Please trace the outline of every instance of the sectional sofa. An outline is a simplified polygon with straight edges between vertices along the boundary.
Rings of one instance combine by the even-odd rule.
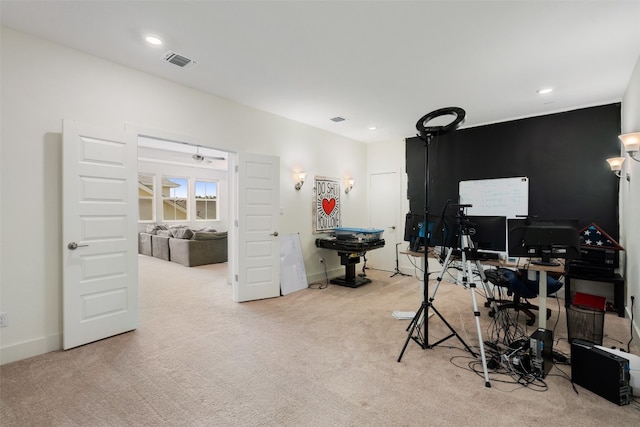
[[[228,239],[227,232],[219,232],[212,228],[194,229],[184,226],[149,225],[146,232],[139,233],[139,253],[168,261],[175,262],[188,267],[208,264],[228,262]]]

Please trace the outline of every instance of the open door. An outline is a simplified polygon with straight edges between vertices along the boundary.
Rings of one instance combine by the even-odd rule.
[[[237,157],[237,164],[235,168],[237,191],[237,206],[235,213],[236,246],[232,248],[235,255],[233,285],[233,301],[240,302],[280,296],[280,256],[278,232],[279,226],[279,157],[239,153]]]
[[[137,213],[137,143],[135,135],[65,120],[63,126],[63,348],[68,349],[135,329],[139,325],[137,243],[136,235]]]

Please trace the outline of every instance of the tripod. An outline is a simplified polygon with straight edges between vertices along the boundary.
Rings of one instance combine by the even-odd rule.
[[[393,277],[397,275],[406,276],[411,276],[408,274],[402,273],[399,268],[399,259],[398,246],[402,244],[403,243],[397,243],[396,246],[396,260],[395,272],[389,277]]]
[[[455,336],[474,357],[478,356],[462,338],[436,308],[433,304],[437,292],[445,272],[450,268],[452,260],[454,248],[450,247],[447,252],[440,275],[437,279],[437,284],[432,294],[427,300],[425,296],[419,309],[407,329],[409,333],[398,359],[400,361],[408,344],[411,339],[418,343],[423,349],[432,348]],[[468,227],[469,223],[464,214],[464,208],[472,205],[459,205],[459,210],[457,215],[459,248],[461,257],[462,277],[462,284],[465,288],[469,288],[471,292],[474,314],[486,387],[491,387],[488,375],[486,359],[479,318],[479,314],[475,290],[476,286],[472,279],[472,266],[471,262],[473,257],[487,295],[491,292],[488,285],[487,280],[479,261],[475,255],[475,249],[474,244],[469,235]],[[432,344],[429,344],[428,330],[426,326],[429,308],[441,319],[451,332],[449,335]],[[420,327],[425,323],[424,335],[421,334]],[[425,291],[427,285],[425,282]]]

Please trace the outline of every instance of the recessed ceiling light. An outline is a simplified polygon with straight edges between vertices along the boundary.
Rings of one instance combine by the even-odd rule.
[[[373,126],[369,127],[368,129],[372,131],[377,129],[377,127]]]
[[[543,88],[543,89],[536,90],[538,94],[547,94],[552,92],[553,90],[553,88]]]
[[[158,36],[151,34],[147,34],[144,38],[145,41],[149,44],[156,47],[164,45],[164,41]]]
[[[338,116],[331,118],[330,120],[337,123],[340,122],[345,121],[346,119],[342,117]]]

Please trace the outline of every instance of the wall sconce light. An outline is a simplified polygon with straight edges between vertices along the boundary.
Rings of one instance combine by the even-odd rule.
[[[304,183],[304,181],[306,177],[306,173],[304,172],[300,172],[298,173],[297,174],[297,183],[295,184],[295,188],[296,190],[300,190],[302,187]]]
[[[622,166],[625,160],[625,157],[613,157],[615,158],[610,158],[606,159],[611,169],[615,174],[616,176],[620,178],[621,176],[621,172]],[[626,177],[627,181],[630,181],[630,175],[627,171]]]
[[[636,154],[640,147],[640,132],[634,132],[636,133],[631,133],[620,135],[619,138],[622,142],[625,150],[630,157],[636,161],[640,162],[640,158],[636,158]]]
[[[345,193],[348,194],[352,189],[355,183],[355,180],[353,179],[348,179],[347,182],[347,184],[345,188]]]

